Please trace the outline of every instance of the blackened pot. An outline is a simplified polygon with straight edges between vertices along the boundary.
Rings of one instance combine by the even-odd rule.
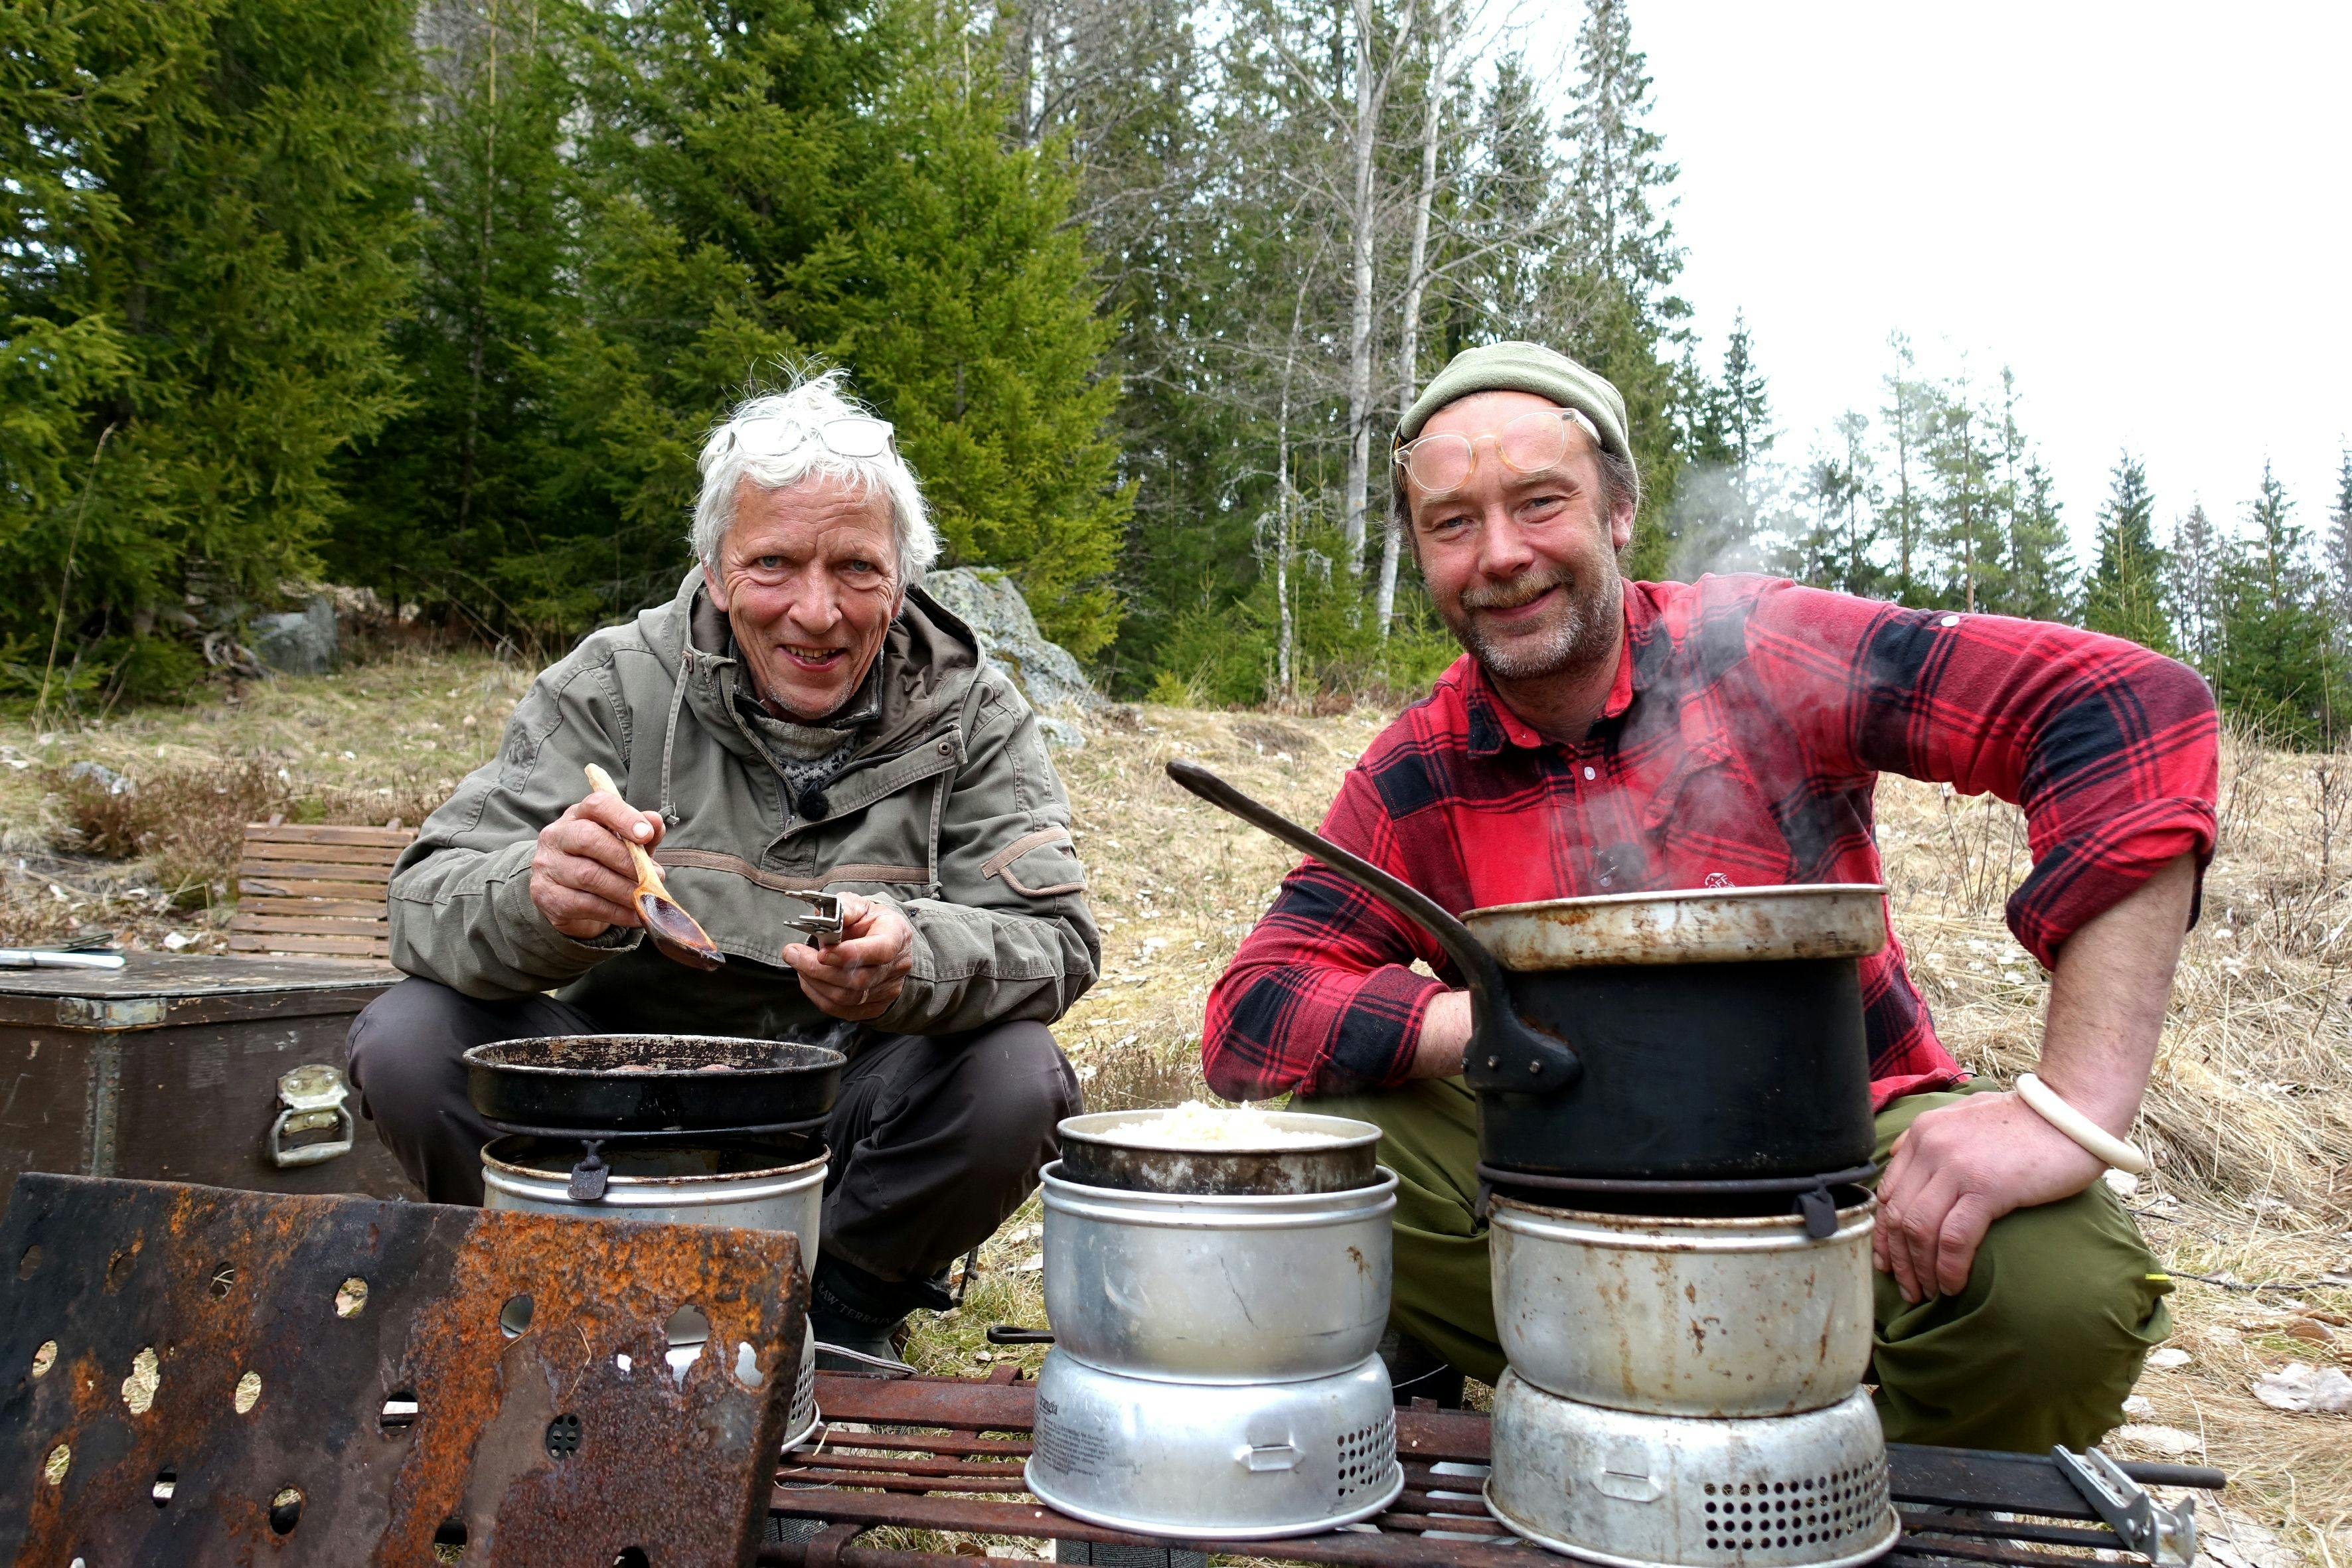
[[[1472,998],[1473,1030],[1463,1075],[1478,1096],[1483,1163],[1545,1178],[1654,1182],[1795,1180],[1866,1165],[1875,1144],[1858,960],[1885,944],[1884,889],[1869,885],[1705,889],[1499,906],[1457,918],[1399,879],[1272,812],[1194,763],[1172,760],[1166,770],[1179,784],[1298,848],[1423,927],[1451,958]]]

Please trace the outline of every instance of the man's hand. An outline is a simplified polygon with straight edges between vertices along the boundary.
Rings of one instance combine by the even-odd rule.
[[[1880,1205],[1873,1242],[1875,1265],[1894,1277],[1906,1302],[1958,1292],[1966,1286],[1976,1252],[1991,1223],[2013,1210],[2054,1202],[2081,1191],[2098,1178],[2105,1166],[2063,1133],[2053,1127],[2012,1093],[1975,1095],[1920,1115],[1896,1142],[1877,1191]]]
[[[569,809],[540,833],[531,863],[530,890],[532,900],[558,932],[578,941],[592,941],[614,926],[634,928],[642,924],[633,900],[637,879],[623,835],[649,849],[659,842],[664,827],[658,816],[635,810],[612,792],[597,791]]]
[[[840,940],[820,949],[800,942],[785,946],[781,956],[799,974],[803,994],[825,1014],[844,1020],[865,1021],[880,1016],[896,1002],[911,970],[912,928],[902,912],[894,905],[844,892],[839,896],[843,925]]]

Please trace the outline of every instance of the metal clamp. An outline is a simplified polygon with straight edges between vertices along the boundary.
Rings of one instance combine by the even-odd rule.
[[[357,1124],[347,1104],[350,1089],[341,1069],[328,1064],[307,1064],[287,1072],[278,1079],[280,1110],[268,1135],[268,1151],[275,1167],[289,1168],[320,1163],[352,1152]],[[333,1128],[337,1134],[332,1140],[288,1148],[282,1141],[291,1134]]]
[[[791,896],[809,905],[808,913],[787,919],[784,924],[811,939],[814,945],[822,947],[840,939],[844,924],[839,894],[818,891]]]
[[[2187,1568],[2198,1553],[2193,1499],[2185,1499],[2177,1508],[2164,1509],[2107,1455],[2095,1446],[2078,1456],[2060,1445],[2050,1451],[2056,1465],[2127,1547],[2164,1568]]]

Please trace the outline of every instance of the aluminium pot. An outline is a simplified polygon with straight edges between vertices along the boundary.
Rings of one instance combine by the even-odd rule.
[[[1885,943],[1884,888],[1856,884],[1670,890],[1498,906],[1456,917],[1401,879],[1279,816],[1197,765],[1178,759],[1166,771],[1180,785],[1291,845],[1423,928],[1447,955],[1471,996],[1473,1032],[1463,1076],[1478,1097],[1482,1163],[1496,1169],[1570,1181],[1727,1182],[1796,1184],[1870,1163],[1874,1138],[1858,961]]]
[[[1143,1192],[1234,1195],[1330,1193],[1371,1186],[1381,1179],[1375,1158],[1381,1131],[1371,1122],[1294,1111],[1262,1111],[1264,1122],[1278,1131],[1322,1133],[1329,1142],[1304,1146],[1222,1144],[1211,1147],[1187,1147],[1154,1139],[1152,1125],[1172,1113],[1165,1109],[1088,1113],[1063,1120],[1058,1126],[1063,1179],[1086,1185]]]
[[[1866,1373],[1872,1351],[1871,1239],[1875,1200],[1849,1187],[1831,1237],[1815,1241],[1796,1215],[1705,1218],[1640,1215],[1541,1207],[1497,1195],[1490,1213],[1489,1256],[1498,1338],[1510,1366],[1523,1380],[1552,1394],[1621,1410],[1691,1416],[1774,1416],[1828,1407],[1850,1395]]]
[[[1057,1351],[1104,1371],[1156,1382],[1239,1386],[1336,1375],[1373,1355],[1389,1315],[1397,1177],[1383,1171],[1375,1184],[1336,1194],[1216,1195],[1158,1194],[1095,1187],[1070,1182],[1058,1161],[1042,1173],[1044,1289]]]

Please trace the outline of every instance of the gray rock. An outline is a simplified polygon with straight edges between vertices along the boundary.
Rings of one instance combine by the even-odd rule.
[[[929,573],[921,582],[923,590],[974,630],[983,655],[1007,670],[1038,712],[1050,743],[1075,748],[1083,745],[1083,735],[1071,718],[1107,706],[1107,700],[1091,686],[1076,658],[1065,648],[1044,638],[1019,589],[1004,574],[991,569],[961,567]]]
[[[339,652],[337,619],[332,600],[323,595],[311,599],[302,611],[256,616],[250,624],[254,651],[263,665],[288,674],[320,674],[332,668]]]
[[[76,781],[87,779],[104,788],[109,795],[119,795],[134,793],[136,786],[131,779],[100,763],[84,760],[69,763],[64,770],[64,778]]]

